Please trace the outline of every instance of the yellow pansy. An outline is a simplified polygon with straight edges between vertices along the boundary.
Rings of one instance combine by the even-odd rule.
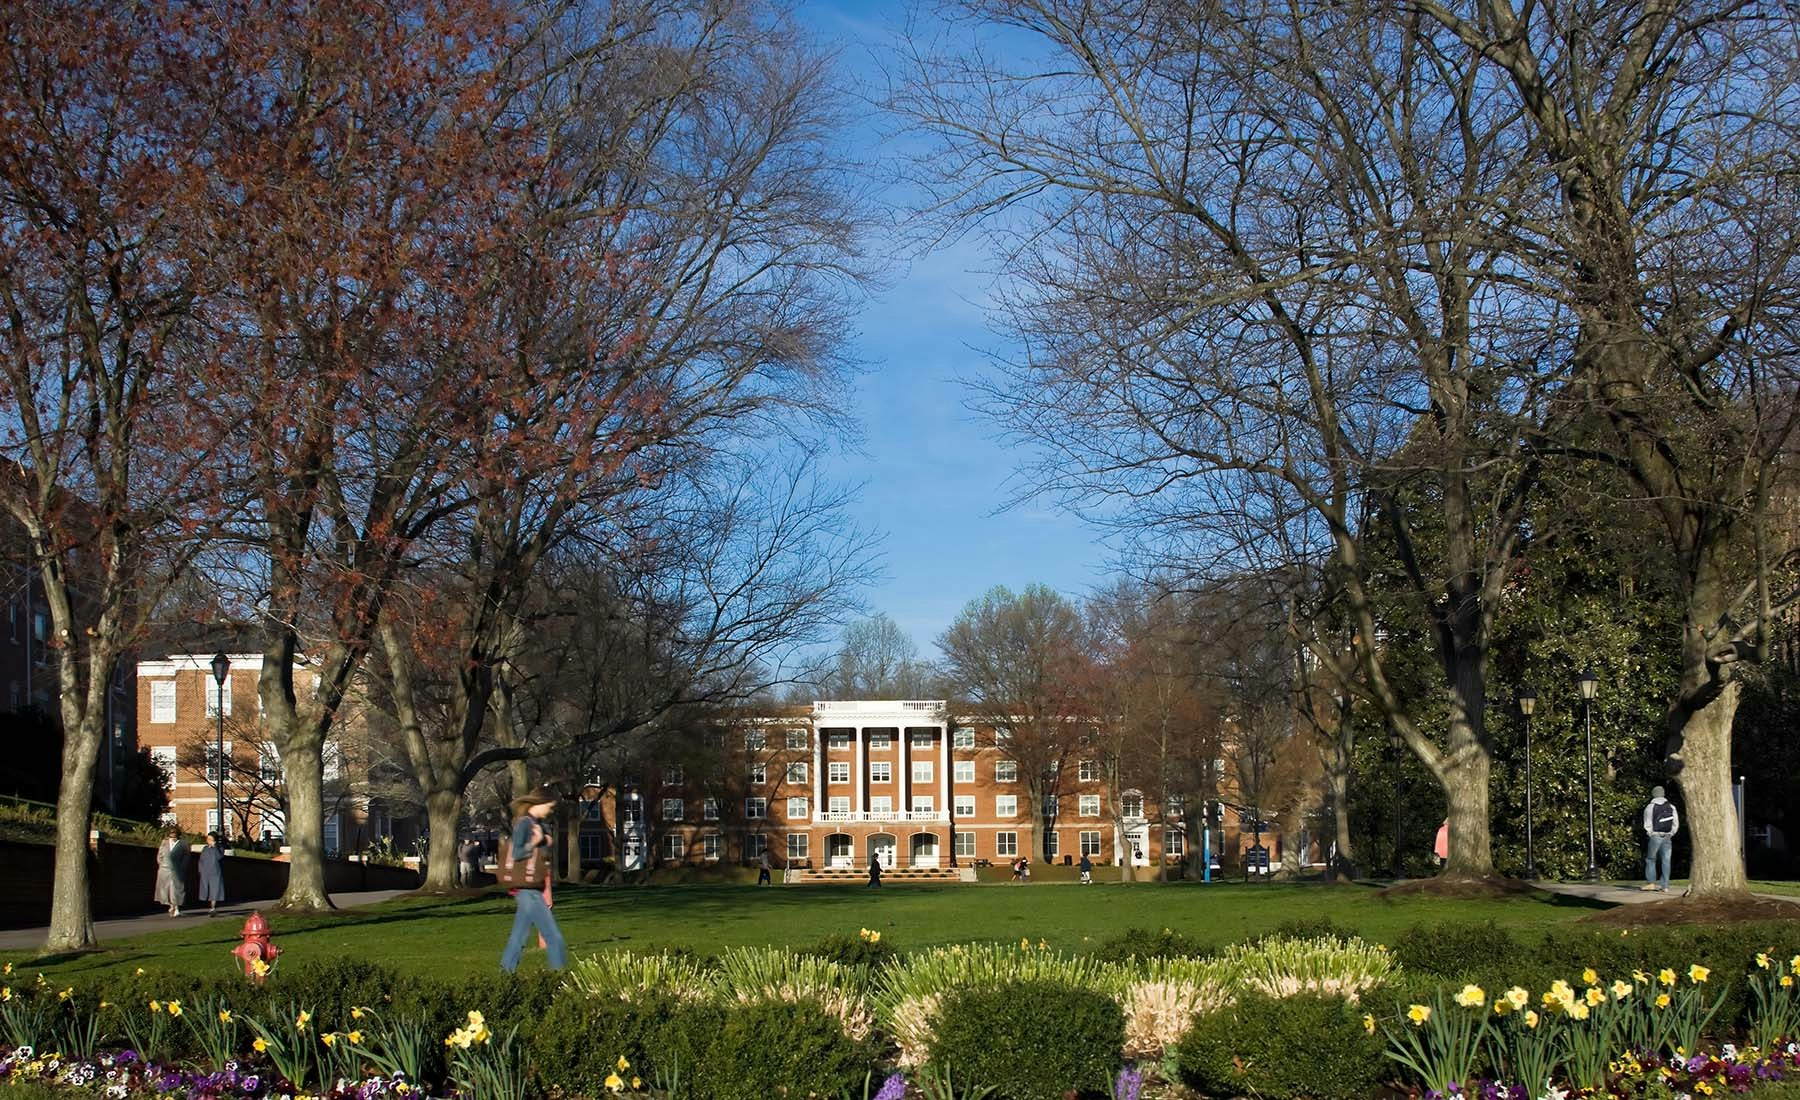
[[[268,1045],[265,1039],[259,1036],[252,1043],[253,1049],[258,1053],[263,1053],[267,1051]]]
[[[1540,1018],[1537,1012],[1533,1010],[1527,1010],[1523,1015],[1523,1019],[1527,1027],[1535,1029],[1538,1026]]]
[[[1592,967],[1583,969],[1581,979],[1584,984],[1592,986],[1599,984],[1599,978],[1597,973]]]
[[[1479,1007],[1485,1004],[1485,991],[1479,986],[1472,984],[1468,984],[1455,994],[1454,999],[1459,1006],[1468,1007]]]
[[[1709,978],[1710,972],[1709,968],[1696,964],[1692,964],[1688,969],[1688,975],[1691,981],[1697,984],[1706,982]]]
[[[1677,979],[1675,972],[1669,968],[1662,968],[1658,974],[1658,981],[1665,986],[1672,986],[1676,983]]]
[[[622,1092],[625,1084],[622,1078],[616,1073],[611,1073],[604,1080],[603,1085],[609,1090],[616,1093]]]
[[[1375,1017],[1371,1014],[1365,1014],[1363,1018],[1363,1024],[1365,1031],[1368,1035],[1373,1035],[1376,1030],[1376,1022]]]
[[[1432,1011],[1430,1007],[1415,1003],[1410,1006],[1406,1017],[1416,1026],[1421,1025],[1429,1019]]]

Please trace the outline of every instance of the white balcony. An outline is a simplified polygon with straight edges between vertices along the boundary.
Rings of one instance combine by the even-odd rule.
[[[941,824],[949,822],[949,815],[946,811],[928,810],[905,811],[818,811],[813,816],[814,823],[855,823],[859,824],[914,823]]]

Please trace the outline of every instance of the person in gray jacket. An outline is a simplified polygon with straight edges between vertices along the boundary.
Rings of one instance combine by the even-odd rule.
[[[1642,823],[1647,838],[1644,876],[1646,881],[1640,890],[1668,892],[1672,854],[1672,839],[1679,829],[1679,817],[1676,807],[1666,798],[1663,786],[1655,786],[1652,790],[1652,798],[1643,810]]]
[[[216,912],[217,904],[224,899],[223,876],[223,852],[219,834],[210,831],[206,838],[207,843],[199,855],[199,899],[208,902],[210,913]]]

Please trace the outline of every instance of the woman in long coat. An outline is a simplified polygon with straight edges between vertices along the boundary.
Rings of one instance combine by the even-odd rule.
[[[184,879],[186,846],[177,827],[172,825],[166,831],[164,839],[157,849],[157,874],[155,884],[155,901],[167,907],[168,915],[179,916],[181,906],[185,900],[185,884]]]
[[[217,904],[224,899],[223,893],[222,864],[223,854],[221,841],[217,833],[208,832],[206,845],[199,855],[199,899],[209,903],[209,912],[216,911]]]

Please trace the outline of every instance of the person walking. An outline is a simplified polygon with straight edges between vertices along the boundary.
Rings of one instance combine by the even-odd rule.
[[[1012,874],[1011,881],[1016,882],[1023,882],[1023,863],[1022,858],[1015,857],[1010,866]]]
[[[465,837],[459,848],[459,868],[462,887],[469,887],[473,885],[478,869],[480,846],[474,837]]]
[[[184,879],[186,846],[176,825],[171,824],[166,828],[164,838],[157,848],[157,871],[154,888],[154,899],[165,907],[169,916],[180,916],[180,906],[185,902],[185,883]]]
[[[535,928],[553,970],[564,970],[567,963],[567,946],[552,914],[551,862],[550,841],[542,820],[554,811],[560,796],[548,788],[541,786],[512,801],[513,822],[509,848],[503,852],[497,869],[500,881],[512,887],[516,908],[511,934],[501,956],[500,967],[505,974],[515,972],[525,947],[529,933]]]
[[[199,899],[208,902],[208,915],[216,913],[218,903],[224,900],[223,873],[223,850],[219,835],[215,832],[208,832],[205,845],[199,856]]]
[[[758,871],[757,886],[772,884],[772,866],[770,857],[766,848],[760,854],[758,865]]]
[[[870,858],[868,888],[879,888],[881,884],[882,869],[879,854],[872,853]]]
[[[1642,825],[1646,835],[1645,867],[1644,872],[1645,883],[1640,890],[1668,892],[1672,858],[1672,839],[1679,829],[1679,815],[1677,809],[1665,796],[1665,789],[1659,785],[1653,787],[1651,800],[1645,805],[1642,817]]]
[[[1091,876],[1093,865],[1089,856],[1084,852],[1081,856],[1078,866],[1080,873],[1080,884],[1086,885],[1091,883]]]
[[[1433,853],[1440,868],[1446,864],[1449,851],[1449,837],[1448,822],[1446,818],[1441,824],[1434,838]]]

